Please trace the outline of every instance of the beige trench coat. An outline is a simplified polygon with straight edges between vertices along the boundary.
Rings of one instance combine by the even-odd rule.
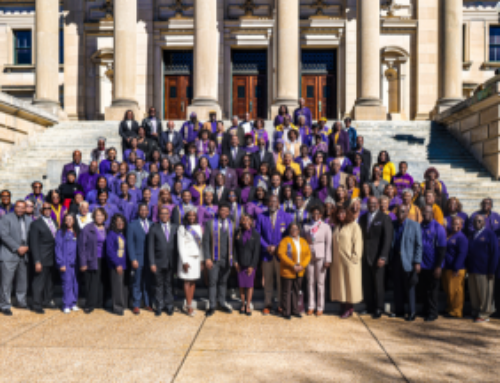
[[[332,242],[333,252],[333,257],[330,269],[330,296],[332,301],[355,304],[363,301],[362,282],[362,266],[361,259],[363,252],[363,242],[361,229],[357,223],[354,222],[345,226],[340,230],[338,226],[334,229]]]

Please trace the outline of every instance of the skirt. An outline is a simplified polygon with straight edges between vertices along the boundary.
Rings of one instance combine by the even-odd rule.
[[[248,268],[246,268],[241,270],[238,274],[238,283],[240,288],[253,288],[254,286],[254,282],[256,271],[254,268],[252,272],[249,276],[247,272]]]
[[[201,257],[197,256],[188,256],[186,262],[191,266],[186,274],[184,271],[182,263],[179,260],[177,274],[179,279],[190,281],[195,281],[200,278],[201,270],[200,264],[201,262]]]

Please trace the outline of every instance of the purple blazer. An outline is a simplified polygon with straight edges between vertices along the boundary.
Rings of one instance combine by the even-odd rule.
[[[88,270],[97,270],[98,266],[97,249],[97,231],[96,227],[94,223],[90,223],[84,227],[80,234],[78,238],[78,258],[79,268],[87,266]]]
[[[350,149],[349,142],[349,137],[348,133],[343,130],[341,130],[339,136],[337,143],[338,144],[335,144],[335,134],[333,131],[329,136],[329,150],[330,148],[329,154],[333,156],[333,148],[335,145],[339,145],[342,147],[343,152],[344,156],[348,154]]]
[[[74,171],[75,170],[75,166],[74,162],[64,165],[61,178],[61,182],[62,184],[66,183],[67,179],[67,175],[70,171]],[[80,171],[78,175],[79,176],[83,174],[84,173],[88,173],[89,167],[89,166],[83,163],[80,163]]]
[[[293,222],[293,216],[279,209],[278,211],[274,228],[272,226],[271,220],[269,211],[259,215],[258,216],[256,224],[256,229],[261,236],[261,257],[264,262],[268,262],[272,260],[273,257],[267,252],[267,247],[271,245],[278,246],[285,235],[289,225]]]

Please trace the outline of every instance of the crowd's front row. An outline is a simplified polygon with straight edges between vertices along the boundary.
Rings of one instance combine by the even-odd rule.
[[[453,218],[448,237],[444,228],[434,220],[432,205],[423,208],[421,224],[408,218],[409,208],[403,204],[396,207],[395,220],[381,210],[377,197],[369,197],[366,213],[357,218],[352,209],[339,205],[327,215],[322,205],[312,205],[308,212],[308,219],[300,224],[282,209],[276,196],[271,196],[254,223],[251,215],[243,213],[234,221],[231,212],[231,206],[224,202],[219,205],[217,214],[203,225],[199,225],[196,207],[189,205],[183,213],[182,226],[172,222],[170,207],[159,207],[157,224],[148,219],[150,212],[147,203],[138,206],[138,218],[129,223],[121,213],[115,213],[111,218],[103,207],[96,208],[83,222],[71,213],[66,214],[58,230],[58,223],[51,217],[52,207],[48,202],[41,203],[40,218],[34,220],[26,214],[26,202],[21,200],[15,203],[14,211],[3,216],[0,221],[1,261],[0,308],[5,315],[11,315],[11,296],[14,279],[18,308],[27,308],[27,290],[31,285],[33,300],[32,311],[44,314],[44,308],[54,308],[52,272],[55,267],[60,273],[63,290],[63,312],[78,311],[79,274],[83,275],[85,294],[85,314],[103,306],[106,286],[110,286],[113,312],[121,316],[129,306],[129,290],[133,313],[139,315],[141,304],[158,316],[164,311],[172,316],[174,308],[174,276],[184,281],[185,303],[182,310],[190,316],[194,316],[193,301],[196,281],[205,273],[208,279],[209,305],[206,315],[211,316],[216,308],[228,313],[232,311],[226,300],[228,278],[235,267],[241,296],[241,314],[252,315],[251,305],[256,271],[261,267],[264,281],[265,303],[264,316],[272,312],[275,278],[280,302],[276,312],[284,318],[301,317],[300,302],[303,277],[307,278],[307,315],[322,315],[325,308],[325,279],[330,269],[330,300],[342,303],[342,319],[353,315],[354,305],[364,300],[367,311],[378,319],[384,312],[386,279],[391,279],[394,286],[394,309],[391,316],[404,316],[407,302],[406,320],[413,321],[416,315],[416,290],[420,290],[423,300],[425,321],[438,319],[438,293],[441,282],[447,296],[447,316],[463,317],[465,276],[467,272],[473,318],[478,322],[485,322],[494,312],[494,283],[500,276],[498,241],[494,232],[485,226],[485,217],[477,213],[473,218],[474,233],[469,239],[462,233],[463,223],[459,215]],[[385,273],[389,264],[392,275],[386,278]],[[110,217],[111,222],[108,229],[105,223]]]

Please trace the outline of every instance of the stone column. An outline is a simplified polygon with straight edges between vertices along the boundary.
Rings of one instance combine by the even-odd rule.
[[[380,50],[380,1],[374,1],[358,0],[357,4],[358,50],[359,63],[358,64],[358,96],[355,106],[354,115],[357,120],[387,120],[386,110],[380,99],[380,70],[381,65]]]
[[[278,114],[279,105],[287,105],[291,114],[298,105],[299,89],[299,0],[277,0],[277,11],[276,36],[274,40],[277,45],[277,62],[276,66],[277,88],[277,93],[275,101],[271,108],[271,118]]]
[[[114,68],[113,99],[111,107],[105,108],[105,120],[122,120],[125,112],[130,109],[135,113],[135,119],[141,121],[143,116],[141,114],[136,97],[137,61],[137,0],[114,0]]]
[[[218,119],[222,118],[220,106],[218,102],[218,97],[219,41],[219,33],[217,27],[217,0],[194,0],[194,47],[193,58],[194,62],[193,91],[193,103],[188,108],[188,115],[193,112],[197,113],[199,121],[203,121],[208,120],[210,111],[216,111]]]
[[[438,100],[437,111],[441,112],[463,100],[462,79],[463,58],[462,54],[463,50],[462,42],[463,26],[463,0],[442,0],[441,19],[442,47],[441,88],[441,93],[442,97]]]
[[[59,0],[36,0],[35,25],[35,97],[33,104],[57,115],[60,113],[59,90]]]

